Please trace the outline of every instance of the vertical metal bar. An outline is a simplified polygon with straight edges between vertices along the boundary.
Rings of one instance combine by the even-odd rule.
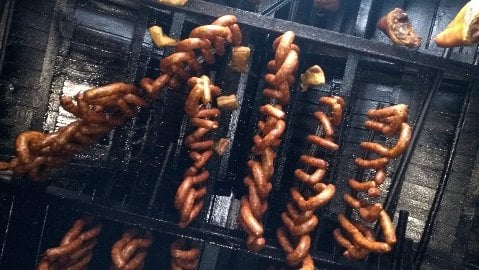
[[[395,246],[393,253],[393,257],[392,261],[393,261],[391,269],[394,270],[400,270],[401,268],[401,259],[403,258],[405,241],[405,235],[407,227],[409,212],[402,210],[400,211],[399,212],[399,216],[397,224],[396,233],[398,241]]]
[[[49,26],[48,37],[48,41],[44,57],[37,95],[35,95],[35,104],[40,104],[41,106],[33,115],[30,125],[30,129],[35,130],[43,129],[46,132],[53,132],[58,122],[59,112],[57,107],[55,107],[55,112],[50,112],[49,103],[49,99],[59,100],[62,93],[66,77],[54,72],[64,68],[70,52],[74,29],[74,25],[73,21],[75,17],[75,0],[56,0],[53,12],[53,19]]]
[[[147,214],[150,215],[154,204],[156,200],[157,195],[160,185],[162,181],[161,181],[165,172],[170,159],[173,148],[174,143],[170,143],[167,150],[161,169],[156,182],[151,196],[149,201],[148,206]]]
[[[426,38],[425,49],[428,49],[431,41],[431,38],[436,20],[438,11],[439,9],[440,3],[441,1],[436,0],[436,6],[433,12],[433,17],[432,17],[429,29],[428,34]]]
[[[7,224],[5,231],[5,234],[0,252],[0,266],[3,259],[3,256],[5,249],[7,238],[8,233],[9,231],[11,219],[15,202],[15,196],[12,196],[12,199],[9,212]]]
[[[242,73],[239,80],[236,95],[238,102],[238,109],[231,112],[230,120],[226,137],[231,141],[229,142],[234,142],[238,125],[238,120],[244,104],[244,97],[246,90],[248,78],[248,74]],[[227,150],[225,154],[221,157],[220,164],[217,174],[218,178],[226,178],[228,170],[228,164],[230,160],[231,150],[233,145],[230,143]],[[253,57],[250,57],[248,64],[248,73],[252,63]]]
[[[479,45],[476,49],[476,52],[474,58],[473,65],[477,66],[478,64],[479,66]]]
[[[474,84],[472,81],[468,87],[468,91],[464,99],[461,111],[455,130],[451,147],[449,148],[447,157],[439,183],[433,201],[432,206],[428,214],[428,216],[414,259],[414,268],[419,269],[420,267],[434,229],[435,222],[449,179],[461,133],[465,123],[465,119],[470,102]]]
[[[348,126],[351,119],[351,113],[354,107],[355,96],[353,99],[353,92],[357,77],[356,77],[359,67],[359,62],[360,56],[356,54],[349,53],[347,59],[342,82],[339,93],[345,100],[347,105],[344,114],[348,116],[342,122],[340,128],[340,133],[338,139],[338,143],[341,150],[344,146],[349,130]],[[340,167],[341,160],[340,159],[332,170],[332,174],[330,179],[335,179],[330,182],[334,185],[338,178],[338,174]],[[333,258],[334,261],[337,262],[341,256],[340,249],[335,247]],[[330,203],[329,210],[330,210],[332,203]]]
[[[413,264],[412,260],[413,252],[413,240],[411,239],[406,239],[404,245],[404,249],[403,247],[404,252],[402,257],[401,268],[399,269],[406,270],[412,270]]]
[[[376,0],[362,0],[359,7],[358,14],[356,21],[354,32],[354,35],[360,37],[368,38],[372,23],[377,23],[375,22],[371,22],[371,17],[374,17],[375,10],[379,5]]]
[[[358,69],[359,63],[359,56],[355,54],[349,53],[347,59],[343,78],[338,95],[343,97],[346,102],[346,107],[344,115],[350,116],[345,118],[340,125],[339,129],[338,144],[341,150],[344,146],[346,140],[341,138],[346,138],[349,131],[347,127],[349,123],[351,115],[354,106],[354,102],[355,98],[352,97],[352,93],[356,78],[356,74]],[[338,168],[341,162],[337,162],[334,168],[331,168],[332,173],[330,178],[332,184],[335,184],[337,180]]]
[[[298,10],[298,0],[292,0],[291,2],[289,11],[288,16],[288,20],[293,21],[297,14]]]
[[[40,260],[39,259],[40,254],[41,250],[42,242],[43,242],[43,238],[45,230],[46,223],[48,218],[49,209],[49,205],[47,205],[46,208],[43,221],[42,228],[41,230],[39,242],[36,255],[36,261]]]
[[[3,21],[3,16],[5,16],[5,26],[2,32],[0,47],[0,74],[1,74],[7,45],[7,41],[9,33],[9,31],[12,19],[13,16],[12,16],[15,4],[15,0],[4,0],[6,1],[1,1],[0,10],[2,12],[0,15],[0,22]]]

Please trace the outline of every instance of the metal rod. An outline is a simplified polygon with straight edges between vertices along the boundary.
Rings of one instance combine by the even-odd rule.
[[[450,174],[452,169],[459,140],[461,134],[464,126],[466,116],[472,95],[474,83],[470,83],[468,87],[468,91],[464,99],[461,111],[455,130],[451,147],[449,148],[447,157],[440,180],[438,184],[431,208],[428,214],[428,216],[414,259],[414,268],[419,269],[431,238],[436,220],[441,204],[449,179]]]
[[[404,254],[402,258],[401,269],[404,270],[410,270],[414,269],[412,267],[413,261],[412,263],[413,244],[413,240],[411,239],[406,239],[404,245]]]
[[[43,219],[42,229],[41,230],[39,242],[36,255],[36,261],[38,261],[41,254],[40,255],[41,250],[41,246],[43,241],[43,237],[45,232],[46,223],[48,218],[49,210],[49,205],[47,204],[45,211],[45,213]]]
[[[246,73],[241,73],[236,93],[236,97],[238,101],[238,109],[231,112],[230,119],[231,119],[228,126],[228,130],[226,136],[230,141],[230,142],[234,141],[237,134],[238,122],[240,114],[243,109],[243,105],[245,104],[244,99],[245,94],[247,85],[248,77],[249,77]],[[222,178],[226,178],[227,173],[228,169],[228,165],[230,161],[231,150],[234,146],[230,143],[228,146],[228,150],[226,152],[221,158],[219,168],[217,173],[217,177]],[[251,66],[253,57],[250,57],[248,64],[248,71],[250,71]]]
[[[241,25],[261,31],[271,33],[282,33],[287,30],[295,32],[296,36],[311,43],[322,44],[360,54],[372,56],[390,61],[402,63],[408,63],[417,66],[429,67],[435,70],[440,70],[449,75],[460,78],[475,78],[479,72],[479,68],[470,64],[433,55],[422,52],[396,46],[347,34],[335,32],[319,28],[290,21],[274,18],[251,12],[200,0],[190,2],[184,6],[173,7],[164,5],[155,0],[143,0],[144,4],[163,9],[170,9],[198,16],[206,16],[214,18],[223,15],[231,14],[236,16]]]
[[[436,4],[434,8],[433,14],[430,25],[429,26],[429,30],[426,39],[425,48],[429,48],[429,47],[431,40],[432,35],[434,28],[434,24],[436,21],[437,15],[441,1],[436,1]]]
[[[159,188],[161,183],[168,164],[171,156],[174,144],[170,143],[169,145],[163,161],[163,165],[162,166],[156,182],[151,196],[148,204],[147,213],[149,216],[151,213],[151,211],[156,200]]]
[[[291,0],[281,0],[266,8],[262,10],[260,10],[260,12],[262,15],[269,16],[274,15],[277,11],[291,2]]]
[[[292,0],[290,6],[288,16],[288,20],[293,21],[294,21],[298,12],[298,0]]]
[[[15,200],[15,196],[12,196],[11,203],[8,216],[8,219],[5,230],[4,237],[2,245],[0,252],[0,267],[2,261],[7,239],[8,232],[10,227],[11,217],[12,217]]]
[[[0,73],[1,75],[6,50],[8,37],[9,35],[9,31],[12,19],[13,16],[12,16],[15,4],[15,0],[4,0],[6,1],[1,1],[1,5],[0,10],[2,12],[0,15],[0,21],[3,17],[4,14],[5,16],[5,26],[2,34],[1,41],[0,46],[1,44],[0,53]]]
[[[401,258],[402,260],[404,254],[405,236],[406,232],[409,213],[408,211],[401,210],[400,212],[399,210],[399,215],[397,224],[396,233],[398,241],[395,246],[393,253],[392,264],[392,270],[400,270],[401,268]]]
[[[349,54],[347,58],[346,64],[344,72],[344,78],[341,84],[340,89],[338,95],[342,96],[347,104],[343,114],[349,117],[345,117],[341,123],[339,128],[338,143],[340,149],[342,149],[347,141],[346,139],[348,134],[349,128],[347,128],[352,117],[352,113],[356,98],[356,97],[352,98],[352,93],[355,82],[357,70],[358,70],[359,56],[354,54]],[[336,183],[338,178],[338,169],[340,165],[338,161],[331,170],[330,177],[332,185]]]

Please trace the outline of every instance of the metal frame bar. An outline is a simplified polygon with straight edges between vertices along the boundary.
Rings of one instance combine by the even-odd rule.
[[[216,17],[223,14],[233,14],[237,16],[241,24],[258,31],[279,33],[289,30],[294,31],[299,38],[314,44],[318,43],[348,52],[356,57],[360,55],[373,57],[403,64],[426,67],[436,71],[436,79],[425,100],[421,107],[421,112],[417,120],[412,145],[405,154],[395,175],[394,180],[402,180],[417,140],[419,136],[432,99],[440,85],[444,75],[458,77],[473,81],[479,73],[479,67],[453,60],[403,48],[395,47],[387,44],[345,34],[330,31],[289,21],[259,15],[255,13],[228,7],[204,1],[194,1],[183,7],[167,7],[170,9],[198,16]],[[216,231],[208,226],[192,227],[185,230],[178,229],[175,223],[161,219],[140,215],[113,207],[103,205],[100,201],[94,203],[71,192],[54,188],[47,188],[44,194],[39,194],[35,188],[14,186],[1,182],[0,187],[4,185],[4,190],[11,190],[14,195],[28,198],[35,197],[85,213],[90,213],[114,221],[120,220],[130,224],[140,224],[158,231],[165,233],[214,243],[219,246],[234,250],[244,250],[244,241],[242,236],[238,237],[236,233]],[[439,185],[418,250],[415,257],[415,266],[419,268],[431,236],[434,224],[448,180],[471,95],[472,87],[469,87],[455,131],[453,144],[449,150],[448,156]],[[268,245],[263,253],[251,253],[257,256],[279,261],[283,260],[282,251],[274,246]],[[402,181],[393,181],[394,183],[386,201],[386,209],[391,210],[400,191]],[[316,255],[313,259],[322,264],[333,267],[342,267],[341,263]],[[404,251],[399,243],[393,259],[394,269],[401,266],[401,258]],[[400,221],[398,227],[398,235],[404,236],[405,228],[407,224],[407,214],[400,213]],[[152,0],[142,2],[157,8],[163,8],[164,6]],[[150,201],[149,208],[150,212],[156,196],[158,181],[155,186],[155,191]],[[291,0],[279,1],[285,3],[298,3]],[[353,73],[352,82],[357,77]],[[294,18],[294,11],[289,15]],[[163,167],[159,179],[163,173]]]
[[[53,187],[49,187],[43,192],[39,192],[38,187],[36,188],[26,185],[13,185],[0,181],[0,187],[3,191],[26,200],[44,201],[51,205],[56,205],[73,211],[77,211],[87,215],[92,215],[100,217],[104,219],[116,222],[120,219],[124,224],[135,225],[141,224],[144,228],[163,233],[189,239],[202,241],[233,250],[241,250],[253,255],[277,261],[284,261],[283,252],[278,247],[271,245],[266,245],[265,249],[260,253],[250,252],[244,249],[245,243],[243,235],[232,236],[232,233],[225,233],[220,230],[201,226],[197,227],[191,226],[185,229],[180,229],[176,223],[121,210],[117,208],[104,205],[101,202],[97,203],[92,202],[90,198],[84,197],[79,197],[76,193],[58,189]],[[339,269],[343,268],[341,264],[313,253],[313,258],[318,265],[322,265]]]
[[[305,25],[294,22],[268,17],[255,13],[199,0],[191,2],[185,6],[177,7],[166,6],[154,0],[142,0],[145,4],[162,9],[171,9],[189,14],[211,17],[217,17],[222,15],[231,14],[236,16],[241,25],[250,27],[260,31],[279,33],[289,30],[295,32],[296,36],[306,41],[324,44],[336,48],[389,61],[426,67],[444,72],[445,76],[464,78],[471,80],[477,76],[479,72],[479,67],[469,64],[432,55],[426,53],[362,38],[350,35],[317,28],[313,26]]]
[[[409,212],[402,210],[399,213],[397,230],[396,232],[398,241],[395,246],[393,253],[392,264],[391,269],[394,270],[398,270],[402,269],[402,264],[401,266],[402,259],[404,256],[404,251],[405,253],[404,246],[406,241],[405,236],[406,232],[409,213]]]
[[[9,31],[12,19],[13,12],[15,4],[15,0],[0,0],[0,19],[1,21],[5,15],[5,24],[1,34],[2,34],[0,44],[0,73],[1,75],[5,55],[9,33]]]
[[[6,243],[7,239],[8,232],[10,227],[11,219],[16,199],[15,196],[12,196],[10,206],[8,217],[5,228],[5,233],[4,238],[2,244],[0,248],[0,264],[2,263],[5,250]]]

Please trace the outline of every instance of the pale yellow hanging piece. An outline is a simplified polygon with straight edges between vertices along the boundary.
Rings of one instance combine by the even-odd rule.
[[[187,0],[159,0],[158,2],[163,4],[175,6],[180,6],[184,5],[189,1]]]
[[[439,47],[446,47],[467,46],[479,42],[479,0],[472,0],[465,5],[459,12],[451,23],[447,27],[446,29],[436,36],[434,40]]]
[[[149,28],[148,29],[149,33],[152,40],[157,47],[172,46],[176,46],[178,43],[178,41],[170,37],[163,33],[163,29],[159,26],[153,26]]]

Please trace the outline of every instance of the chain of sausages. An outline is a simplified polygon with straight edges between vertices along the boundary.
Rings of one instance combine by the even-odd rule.
[[[375,174],[373,178],[362,182],[355,179],[349,179],[348,184],[353,191],[366,193],[370,197],[378,197],[382,194],[378,187],[383,183],[387,176],[386,166],[392,158],[396,158],[406,150],[411,138],[411,127],[407,124],[408,112],[407,106],[403,104],[400,104],[380,109],[372,109],[367,112],[368,120],[364,123],[368,129],[381,133],[387,137],[398,136],[396,144],[389,148],[380,144],[372,142],[362,142],[360,145],[362,149],[377,155],[378,157],[371,159],[355,158],[355,164],[359,167],[365,169],[375,169]],[[364,259],[370,252],[385,253],[390,252],[396,241],[395,229],[388,214],[383,208],[382,203],[371,203],[355,198],[350,194],[344,194],[343,199],[349,206],[358,211],[359,216],[363,222],[372,223],[378,221],[384,237],[384,242],[376,241],[374,232],[368,227],[358,222],[351,222],[342,214],[338,215],[338,220],[342,228],[343,233],[339,227],[333,231],[333,235],[339,245],[346,249],[344,256],[353,259]]]
[[[242,42],[242,35],[235,16],[231,15],[225,15],[217,19],[210,25],[205,25],[194,28],[187,39],[181,40],[175,48],[175,53],[171,54],[160,61],[160,70],[161,74],[157,79],[145,78],[140,82],[141,87],[147,92],[152,94],[159,93],[160,89],[166,86],[173,88],[178,88],[182,83],[186,81],[195,74],[202,74],[202,67],[199,58],[201,58],[206,64],[211,65],[215,62],[214,54],[221,56],[225,54],[225,44],[230,43],[234,46],[240,46]]]
[[[66,233],[58,247],[47,249],[44,254],[37,267],[37,270],[79,270],[86,269],[93,255],[93,250],[97,243],[96,237],[100,234],[103,226],[94,223],[92,218],[81,218],[75,221],[71,229]]]
[[[238,222],[242,229],[248,234],[247,239],[247,249],[254,251],[259,251],[265,246],[265,240],[263,236],[264,230],[261,219],[267,208],[267,199],[272,187],[270,179],[274,171],[274,161],[276,154],[273,149],[280,145],[280,139],[285,130],[285,113],[282,109],[282,105],[286,105],[289,101],[290,97],[290,87],[294,81],[294,74],[298,67],[298,58],[299,50],[298,46],[293,43],[295,36],[293,32],[287,31],[273,42],[273,48],[275,52],[275,58],[268,63],[268,72],[265,76],[265,80],[270,86],[263,91],[264,96],[271,99],[272,103],[276,102],[279,104],[268,104],[261,106],[260,112],[265,118],[258,122],[259,133],[253,137],[254,145],[251,152],[256,156],[248,161],[248,165],[250,172],[248,176],[244,179],[244,183],[248,188],[248,194],[242,197],[240,212],[238,216]]]
[[[45,181],[53,168],[60,167],[72,160],[76,154],[82,152],[91,145],[107,134],[114,128],[123,124],[137,114],[137,107],[147,107],[152,100],[157,98],[161,89],[167,86],[178,88],[195,73],[201,73],[201,65],[198,59],[202,57],[207,64],[213,64],[215,60],[214,54],[225,55],[225,43],[232,43],[235,47],[242,43],[242,35],[235,16],[227,15],[219,18],[210,25],[199,26],[192,30],[189,38],[181,41],[176,47],[176,52],[160,61],[160,76],[156,79],[144,78],[139,82],[144,93],[134,85],[119,82],[87,90],[78,94],[74,98],[63,96],[60,101],[61,106],[79,119],[50,134],[34,131],[28,131],[20,134],[17,138],[15,143],[16,157],[9,162],[0,162],[0,170],[12,170],[14,175],[27,175],[34,181]],[[194,51],[199,50],[201,54],[197,56]]]
[[[142,233],[137,229],[132,228],[127,230],[123,233],[122,238],[115,243],[112,247],[111,252],[112,264],[110,270],[141,270],[143,267],[145,258],[147,255],[148,248],[152,245],[153,241],[153,236],[148,230],[146,233]]]
[[[189,156],[193,163],[184,173],[184,178],[177,190],[175,198],[175,208],[179,211],[180,217],[179,225],[182,229],[186,227],[197,217],[203,206],[203,198],[207,191],[205,184],[209,177],[209,172],[204,168],[209,159],[213,156],[214,140],[205,138],[211,130],[218,129],[218,123],[216,120],[220,113],[219,108],[212,108],[212,97],[217,97],[220,93],[220,89],[211,83],[208,77],[203,75],[199,78],[195,76],[188,80],[188,85],[192,88],[186,100],[184,109],[191,123],[196,129],[185,138],[185,143],[190,150]]]
[[[307,192],[302,192],[296,187],[291,188],[291,193],[292,201],[287,203],[286,210],[280,215],[284,225],[277,229],[277,238],[280,245],[286,254],[287,264],[292,267],[297,267],[305,270],[310,269],[314,269],[314,264],[309,253],[311,242],[310,232],[316,228],[318,223],[318,219],[314,212],[332,199],[335,193],[335,186],[332,184],[324,184],[322,181],[329,165],[327,161],[323,159],[308,155],[301,155],[300,160],[307,168],[312,168],[313,172],[310,175],[307,170],[299,169],[295,169],[295,177],[308,188]],[[315,135],[308,135],[307,140],[311,143],[331,151],[336,151],[340,148],[334,141],[334,128],[340,124],[345,104],[343,99],[337,96],[320,98],[320,103],[327,106],[331,109],[331,116],[327,116],[324,112],[320,111],[314,113],[314,117],[321,125],[323,137]]]
[[[190,243],[184,239],[179,239],[172,244],[170,249],[171,261],[171,270],[196,270],[199,263],[200,249],[192,243]]]
[[[137,107],[145,107],[149,104],[144,98],[140,97],[140,92],[133,84],[114,83],[101,87],[90,89],[75,96],[76,103],[69,97],[63,96],[60,101],[63,108],[79,119],[53,133],[47,134],[36,131],[29,131],[21,133],[17,138],[15,143],[16,155],[9,163],[0,162],[0,170],[11,169],[15,175],[28,174],[33,181],[42,181],[47,179],[52,169],[64,165],[89,146],[108,133],[114,128],[123,124],[137,114]]]

